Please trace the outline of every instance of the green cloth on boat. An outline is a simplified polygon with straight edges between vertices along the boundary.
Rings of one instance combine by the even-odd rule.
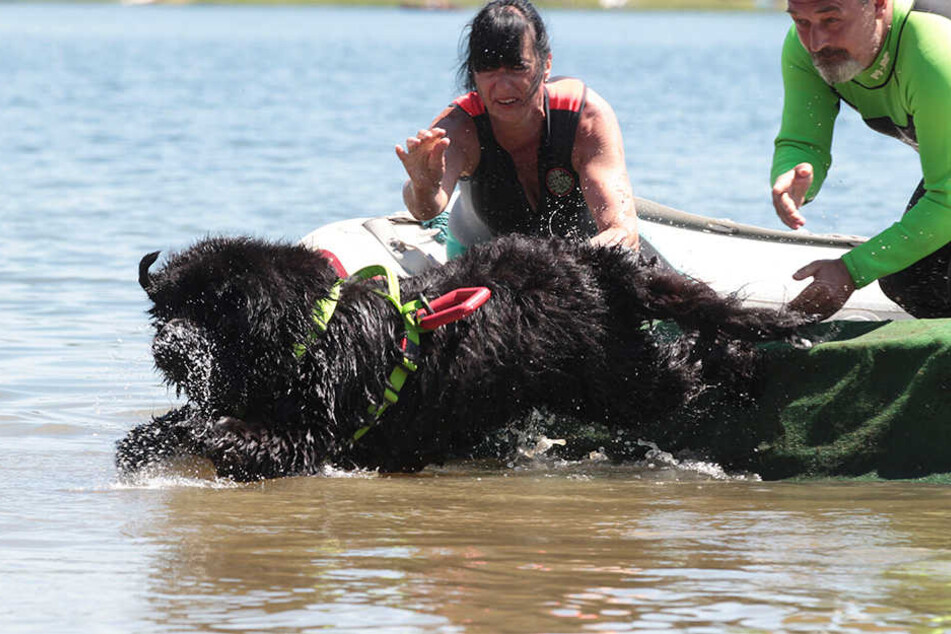
[[[857,476],[874,473],[883,478],[906,478],[938,473],[951,473],[951,319],[915,320],[873,324],[841,324],[830,326],[841,330],[832,340],[807,349],[778,348],[768,351],[766,386],[755,407],[760,429],[774,428],[775,436],[763,438],[749,467],[769,479],[808,476]],[[849,339],[851,332],[868,329],[865,333]]]
[[[753,472],[768,480],[796,478],[927,479],[951,484],[951,319],[886,322],[830,322],[806,328],[806,337],[817,343],[806,348],[774,343],[764,345],[763,383],[753,396],[742,404],[711,389],[669,419],[630,434],[612,434],[604,426],[587,422],[549,419],[536,430],[550,438],[566,438],[567,446],[554,450],[565,458],[581,458],[591,451],[602,449],[614,459],[635,460],[644,456],[642,440],[655,442],[662,450],[716,462],[729,471]],[[674,325],[663,323],[655,326],[661,336],[678,334]]]

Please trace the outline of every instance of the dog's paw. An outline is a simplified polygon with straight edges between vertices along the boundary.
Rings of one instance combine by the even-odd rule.
[[[183,410],[176,410],[132,429],[127,435],[116,443],[116,451],[115,462],[120,475],[128,475],[140,472],[177,456],[194,454],[196,448],[190,434],[190,427],[185,423],[188,419],[182,416]]]

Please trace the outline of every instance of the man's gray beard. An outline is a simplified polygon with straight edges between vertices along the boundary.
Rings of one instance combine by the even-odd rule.
[[[864,70],[862,64],[856,60],[851,58],[841,61],[831,62],[820,61],[813,57],[813,63],[822,78],[830,85],[847,82],[853,79]]]

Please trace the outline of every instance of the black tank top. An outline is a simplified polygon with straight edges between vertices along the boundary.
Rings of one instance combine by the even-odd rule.
[[[538,236],[588,238],[597,234],[597,226],[585,202],[578,176],[570,161],[578,123],[585,104],[586,90],[584,83],[574,79],[564,79],[545,86],[544,106],[545,120],[538,156],[538,174],[541,193],[537,211],[532,209],[521,185],[512,157],[496,142],[484,103],[475,91],[458,98],[452,103],[472,117],[477,129],[481,154],[475,173],[469,177],[471,198],[475,212],[494,234],[519,233]]]

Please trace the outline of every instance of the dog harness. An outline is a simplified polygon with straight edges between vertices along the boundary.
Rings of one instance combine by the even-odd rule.
[[[417,370],[417,362],[419,355],[420,335],[452,322],[465,318],[476,310],[490,298],[492,292],[485,287],[459,288],[430,302],[421,294],[418,300],[402,303],[398,278],[392,270],[382,265],[370,265],[359,270],[348,278],[339,278],[330,289],[328,296],[317,301],[312,312],[315,329],[308,338],[307,343],[295,345],[294,354],[299,359],[306,351],[307,345],[325,332],[338,304],[342,285],[349,280],[366,280],[382,276],[386,281],[386,291],[372,289],[375,293],[393,305],[402,318],[404,329],[404,335],[400,345],[402,357],[388,377],[381,402],[370,404],[368,411],[374,418],[371,423],[360,428],[353,434],[353,442],[357,441],[378,422],[384,412],[398,401],[398,396],[409,375]]]

